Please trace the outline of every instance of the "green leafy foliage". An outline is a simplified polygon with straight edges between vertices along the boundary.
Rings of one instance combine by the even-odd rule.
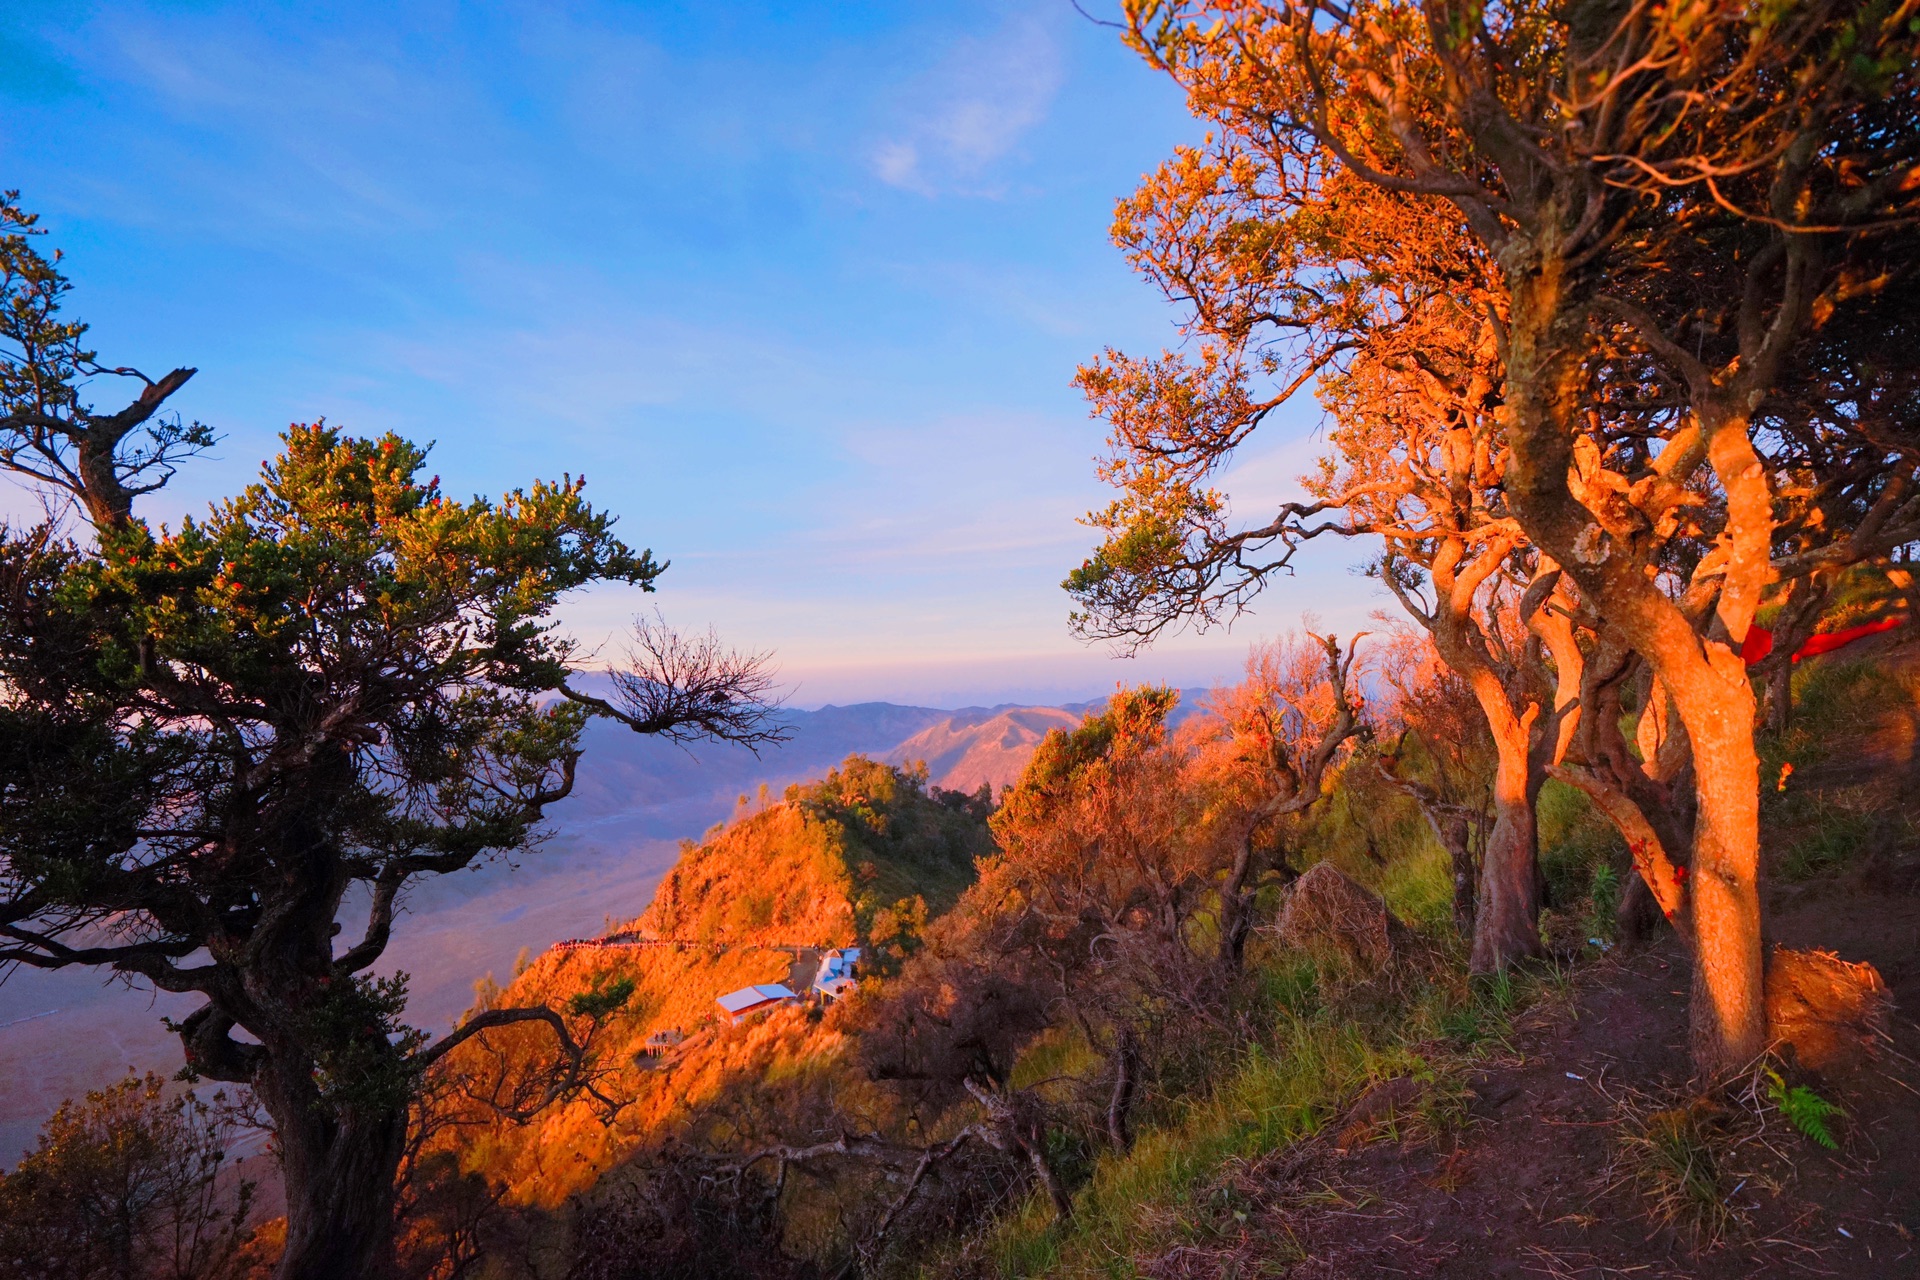
[[[786,799],[813,820],[833,828],[845,862],[853,871],[853,901],[858,937],[903,953],[923,932],[927,919],[949,908],[973,879],[975,858],[987,850],[983,821],[990,806],[983,796],[967,796],[929,786],[925,764],[903,769],[854,755],[817,782],[788,788]]]
[[[407,997],[408,974],[400,973],[390,978],[322,977],[317,981],[318,991],[300,1020],[303,1037],[313,1047],[314,1069],[312,1077],[323,1103],[329,1107],[380,1110],[404,1106],[413,1089],[413,1076],[405,1058],[426,1040],[425,1034],[402,1023]]]
[[[552,618],[562,593],[607,579],[648,588],[663,566],[623,544],[571,475],[489,499],[450,500],[425,472],[428,451],[395,435],[360,439],[323,423],[289,427],[280,453],[241,494],[173,527],[96,518],[92,546],[61,538],[47,527],[0,536],[0,868],[0,963],[108,966],[205,1001],[178,1025],[191,1077],[252,1083],[283,1142],[310,1142],[300,1158],[366,1184],[348,1192],[308,1183],[314,1203],[289,1203],[294,1218],[350,1203],[358,1221],[333,1225],[377,1246],[407,1104],[418,1087],[424,1034],[405,1025],[406,978],[366,976],[385,950],[408,882],[533,845],[548,806],[569,794],[586,717],[607,706],[564,696],[576,648]],[[336,939],[355,902],[368,904],[364,930]]]
[[[597,984],[590,990],[573,995],[568,1002],[568,1011],[572,1016],[599,1023],[626,1006],[636,990],[637,983],[632,977],[618,976]]]
[[[223,1177],[227,1152],[241,1120],[220,1094],[210,1100],[168,1091],[161,1078],[148,1074],[62,1104],[42,1128],[37,1145],[8,1173],[0,1174],[0,1276],[39,1280],[117,1280],[134,1275],[159,1280],[209,1280],[222,1275],[247,1236],[245,1224],[253,1198],[253,1184]]]
[[[1576,910],[1591,890],[1597,867],[1626,863],[1625,844],[1617,829],[1598,812],[1584,793],[1555,779],[1549,779],[1541,789],[1537,807],[1541,870],[1547,881],[1549,906]]]
[[[1839,1145],[1830,1121],[1844,1114],[1839,1107],[1804,1085],[1789,1085],[1777,1072],[1768,1071],[1767,1096],[1796,1130],[1822,1147],[1831,1150],[1837,1150]]]
[[[928,920],[951,907],[974,877],[975,859],[990,850],[986,821],[992,803],[984,791],[969,795],[928,786],[924,767],[902,768],[853,755],[818,781],[787,786],[782,801],[743,811],[730,823],[709,831],[704,842],[683,842],[680,860],[667,874],[639,925],[663,937],[731,946],[758,944],[819,946],[861,943],[873,949],[862,965],[869,972],[885,971],[916,946]]]

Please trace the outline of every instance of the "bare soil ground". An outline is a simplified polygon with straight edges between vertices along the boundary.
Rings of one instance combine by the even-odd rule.
[[[1631,1116],[1686,1098],[1685,958],[1669,947],[1591,965],[1575,979],[1573,1000],[1516,1032],[1512,1052],[1469,1080],[1468,1123],[1440,1136],[1396,1143],[1389,1135],[1342,1149],[1334,1137],[1291,1168],[1247,1172],[1262,1187],[1260,1221],[1249,1218],[1249,1237],[1268,1235],[1267,1247],[1247,1252],[1298,1258],[1286,1273],[1301,1280],[1379,1275],[1444,1278],[1546,1277],[1684,1277],[1714,1280],[1780,1275],[1920,1276],[1920,1071],[1920,1025],[1896,1016],[1894,1040],[1877,1063],[1815,1085],[1847,1109],[1838,1152],[1828,1152],[1786,1126],[1777,1112],[1759,1117],[1772,1131],[1725,1158],[1730,1223],[1717,1241],[1656,1221],[1622,1144]],[[1920,1007],[1920,966],[1915,965],[1920,898],[1847,898],[1845,939],[1825,916],[1829,901],[1786,909],[1776,920],[1783,942],[1798,934],[1878,965],[1905,1009]]]
[[[1237,1237],[1214,1247],[1177,1250],[1147,1268],[1166,1280],[1283,1276],[1295,1280],[1419,1277],[1423,1280],[1497,1280],[1512,1277],[1726,1280],[1779,1276],[1920,1277],[1920,1026],[1901,1013],[1879,1059],[1838,1078],[1805,1078],[1845,1108],[1838,1151],[1828,1152],[1790,1128],[1770,1106],[1731,1111],[1729,1129],[1748,1141],[1724,1154],[1721,1174],[1729,1220],[1716,1239],[1657,1220],[1623,1142],[1635,1117],[1687,1100],[1685,957],[1666,945],[1588,965],[1574,977],[1569,1000],[1544,1005],[1517,1027],[1509,1048],[1467,1079],[1465,1119],[1440,1130],[1359,1116],[1312,1142],[1235,1170],[1216,1197],[1240,1222]],[[1775,922],[1783,942],[1820,944],[1877,964],[1904,1010],[1920,1007],[1920,896],[1851,893],[1817,896],[1783,907]]]
[[[1508,1277],[1723,1280],[1801,1276],[1920,1278],[1920,944],[1920,859],[1913,846],[1920,813],[1920,762],[1911,707],[1862,709],[1862,734],[1793,782],[1876,814],[1873,832],[1840,870],[1769,889],[1769,935],[1785,947],[1825,948],[1878,967],[1896,1004],[1890,1036],[1873,1059],[1826,1078],[1799,1072],[1796,1078],[1843,1108],[1832,1152],[1792,1129],[1758,1083],[1746,1100],[1705,1107],[1717,1144],[1721,1219],[1709,1233],[1659,1219],[1630,1140],[1654,1111],[1688,1106],[1687,959],[1672,940],[1578,966],[1562,999],[1548,999],[1522,1018],[1504,1048],[1463,1081],[1405,1082],[1384,1108],[1379,1085],[1322,1138],[1229,1171],[1206,1208],[1231,1222],[1217,1245],[1176,1250],[1144,1267],[1165,1280],[1422,1278],[1426,1280],[1497,1280]],[[1769,858],[1777,861],[1797,833],[1771,832]],[[1430,1117],[1397,1123],[1390,1111]]]

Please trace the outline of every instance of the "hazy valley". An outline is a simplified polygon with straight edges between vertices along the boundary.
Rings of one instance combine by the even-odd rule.
[[[471,1002],[473,983],[490,972],[505,978],[523,948],[537,954],[561,939],[598,935],[608,923],[640,916],[681,846],[733,813],[740,798],[817,778],[853,752],[901,765],[925,759],[932,784],[971,792],[984,782],[996,789],[1015,780],[1048,729],[1071,728],[1091,705],[942,709],[868,703],[783,712],[792,727],[791,741],[760,753],[722,743],[684,749],[604,722],[590,725],[574,794],[555,809],[551,840],[510,865],[499,861],[421,885],[406,902],[409,917],[379,971],[410,974],[409,1019],[424,1029],[444,1031]],[[48,973],[23,968],[0,985],[0,1071],[10,1084],[0,1095],[0,1164],[12,1162],[60,1100],[119,1079],[130,1070],[171,1072],[179,1066],[179,1045],[160,1020],[192,1012],[197,1000],[129,988],[84,969]]]

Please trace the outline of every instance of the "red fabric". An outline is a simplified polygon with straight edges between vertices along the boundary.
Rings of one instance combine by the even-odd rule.
[[[1903,624],[1905,618],[1896,616],[1834,632],[1813,635],[1792,657],[1793,662],[1834,651],[1865,637],[1893,629]],[[1773,634],[1770,629],[1757,625],[1751,625],[1741,648],[1742,661],[1749,667],[1769,656],[1773,649]]]
[[[1794,662],[1836,650],[1864,637],[1886,631],[1901,625],[1903,618],[1889,617],[1876,622],[1845,629],[1832,633],[1814,635],[1792,656]]]

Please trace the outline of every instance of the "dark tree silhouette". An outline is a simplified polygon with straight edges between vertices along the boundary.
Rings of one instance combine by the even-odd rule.
[[[779,735],[766,716],[766,658],[644,631],[641,648],[666,659],[631,671],[616,703],[576,696],[569,683],[575,646],[550,621],[562,593],[601,580],[649,588],[665,566],[623,544],[572,477],[491,500],[450,501],[423,472],[426,451],[396,436],[357,440],[328,425],[294,426],[256,484],[197,520],[155,530],[131,511],[132,498],[163,481],[172,459],[209,438],[203,427],[134,431],[152,412],[96,417],[80,409],[79,380],[99,369],[57,310],[66,282],[22,233],[4,242],[10,268],[0,301],[14,344],[0,365],[14,447],[0,466],[73,495],[93,525],[89,545],[62,538],[52,526],[0,532],[0,965],[97,966],[205,1001],[177,1027],[191,1074],[249,1085],[274,1122],[290,1217],[281,1277],[338,1280],[389,1272],[395,1171],[404,1150],[408,1104],[422,1072],[461,1042],[505,1024],[545,1023],[560,1046],[561,1091],[581,1085],[584,1050],[556,1010],[489,1009],[434,1045],[404,1024],[405,977],[370,978],[390,939],[408,884],[536,844],[547,808],[570,793],[586,720],[610,714],[645,732],[763,743]],[[360,937],[338,937],[355,897],[370,905]]]

